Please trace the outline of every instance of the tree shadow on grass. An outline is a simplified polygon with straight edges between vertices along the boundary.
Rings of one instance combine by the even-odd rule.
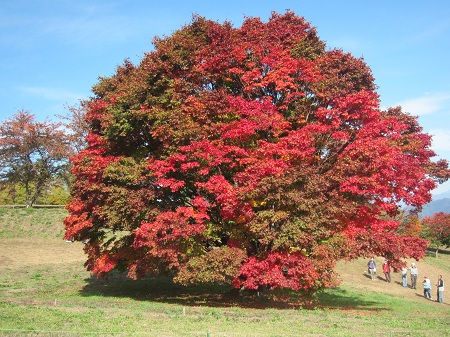
[[[317,294],[319,305],[320,308],[324,308],[341,310],[360,311],[368,311],[372,312],[387,311],[393,310],[392,309],[383,305],[379,302],[367,299],[365,294],[359,294],[351,293],[344,289],[339,288],[335,288]]]
[[[148,301],[191,306],[226,307],[234,307],[260,309],[272,308],[277,309],[287,309],[302,308],[307,309],[326,308],[352,310],[380,311],[389,309],[377,307],[377,303],[365,299],[361,296],[349,293],[338,288],[317,294],[313,296],[284,291],[270,291],[262,293],[246,291],[243,292],[233,288],[229,285],[209,284],[200,284],[185,286],[172,282],[170,278],[145,278],[138,280],[131,280],[121,273],[114,273],[106,279],[100,279],[93,277],[86,279],[87,285],[79,292],[83,296],[123,297],[141,301]]]

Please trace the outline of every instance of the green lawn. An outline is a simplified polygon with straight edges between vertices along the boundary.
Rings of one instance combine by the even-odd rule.
[[[401,296],[358,289],[347,285],[318,294],[316,301],[311,309],[298,308],[292,303],[279,302],[274,299],[240,296],[228,287],[210,286],[182,287],[162,278],[132,281],[119,274],[113,274],[108,280],[94,278],[84,269],[82,260],[63,262],[61,254],[55,254],[54,261],[36,261],[28,265],[22,261],[20,265],[12,262],[0,264],[0,336],[7,336],[240,336],[445,336],[449,336],[450,306],[429,301],[411,301]],[[81,243],[70,244],[63,242],[59,229],[49,227],[58,226],[66,211],[52,214],[56,220],[50,221],[44,214],[47,210],[28,211],[19,216],[0,209],[1,257],[20,247],[14,247],[35,240],[40,244],[40,249],[67,246],[67,256],[83,248]],[[441,254],[439,263],[448,266],[450,261],[449,255]],[[25,229],[19,230],[16,226],[25,226],[28,221],[33,222],[34,230]],[[3,222],[15,218],[16,225],[9,223],[8,228]],[[29,217],[25,221],[20,217]]]

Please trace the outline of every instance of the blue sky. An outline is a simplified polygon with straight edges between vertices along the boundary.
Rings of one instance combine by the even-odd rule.
[[[326,42],[329,48],[340,48],[358,57],[362,56],[371,69],[378,85],[382,108],[401,105],[405,111],[417,116],[425,131],[433,136],[433,147],[439,158],[450,159],[450,1],[386,0],[371,1],[353,0],[277,1],[231,0],[227,1],[195,0],[186,1],[118,0],[0,0],[0,121],[8,119],[21,109],[29,110],[40,120],[67,113],[67,106],[76,105],[79,100],[88,98],[91,94],[90,88],[97,83],[99,76],[110,76],[126,57],[138,64],[143,53],[152,50],[152,37],[168,35],[190,22],[194,13],[219,22],[229,21],[238,28],[245,17],[259,17],[266,22],[272,11],[283,13],[288,9],[305,18],[317,28],[320,38]],[[437,194],[450,190],[449,181],[433,193]]]

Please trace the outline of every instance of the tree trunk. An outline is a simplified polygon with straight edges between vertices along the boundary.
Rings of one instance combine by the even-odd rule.
[[[25,198],[26,208],[28,208],[32,206],[31,197],[30,193],[31,195],[30,188],[28,182],[26,182],[25,185]]]

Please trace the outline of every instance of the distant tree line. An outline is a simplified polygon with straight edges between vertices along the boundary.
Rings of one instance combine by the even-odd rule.
[[[416,214],[410,213],[402,212],[400,216],[402,225],[399,229],[400,233],[405,236],[416,237],[426,239],[428,242],[428,248],[435,250],[436,258],[438,255],[439,249],[450,247],[450,213],[438,212],[430,216],[424,217],[421,221]]]

